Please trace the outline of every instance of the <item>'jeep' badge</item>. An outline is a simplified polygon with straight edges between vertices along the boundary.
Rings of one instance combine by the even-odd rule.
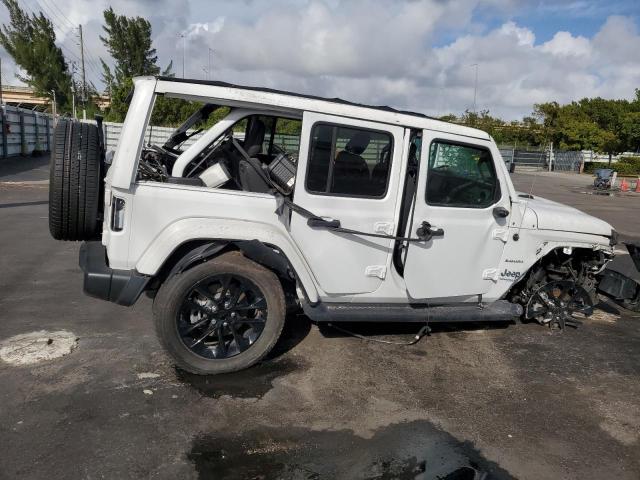
[[[521,277],[521,272],[511,271],[507,269],[506,269],[500,273],[500,279],[515,280]]]

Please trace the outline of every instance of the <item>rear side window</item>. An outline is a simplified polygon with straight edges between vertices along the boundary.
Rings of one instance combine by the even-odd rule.
[[[308,167],[306,179],[306,187],[309,192],[321,194],[380,198],[384,196],[387,188],[393,145],[392,136],[387,132],[325,124],[316,124],[312,130]]]
[[[487,149],[442,141],[434,141],[430,147],[427,176],[426,201],[429,205],[472,208],[484,208],[489,206],[499,199],[500,193],[499,184],[491,154]]]

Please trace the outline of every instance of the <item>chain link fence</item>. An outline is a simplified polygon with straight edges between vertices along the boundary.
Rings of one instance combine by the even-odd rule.
[[[6,105],[1,107],[0,120],[0,155],[4,158],[12,156],[29,155],[35,152],[47,152],[51,150],[54,121],[52,115]],[[539,171],[543,170],[581,173],[586,161],[608,161],[608,156],[588,151],[572,151],[554,150],[551,144],[539,146],[500,145],[498,150],[510,171]],[[161,145],[167,141],[175,128],[151,126],[145,132],[145,143]],[[107,150],[115,150],[122,130],[123,123],[103,122]],[[298,153],[300,138],[296,135],[276,134],[273,142],[291,153]],[[374,145],[366,152],[371,158],[364,159],[374,163],[379,158],[380,150],[379,146]],[[193,136],[183,144],[182,148],[188,148],[202,136],[202,132]],[[613,156],[613,163],[617,161],[618,156]]]

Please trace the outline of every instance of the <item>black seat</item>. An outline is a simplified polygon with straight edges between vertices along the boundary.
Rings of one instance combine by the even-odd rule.
[[[385,192],[390,163],[391,153],[391,145],[387,144],[382,150],[378,163],[374,167],[371,173],[371,195],[379,196]]]
[[[354,191],[362,191],[361,182],[370,182],[370,174],[368,166],[366,162],[361,156],[368,146],[370,142],[370,135],[365,132],[358,132],[348,142],[344,150],[339,153],[335,159],[333,177],[333,185],[332,192],[337,193],[351,193]]]
[[[313,139],[311,150],[312,154],[309,160],[309,165],[307,177],[307,186],[311,191],[322,192],[326,191],[329,166],[331,161],[332,139],[332,135],[333,127],[327,126],[321,126],[314,129],[318,134]]]
[[[261,162],[255,158],[247,158],[239,161],[238,166],[238,172],[240,185],[243,191],[247,191],[261,193],[268,193],[272,192],[272,188],[266,173],[263,168]]]
[[[260,119],[256,117],[251,117],[243,144],[244,149],[249,157],[254,157],[261,152],[266,129],[264,122]]]

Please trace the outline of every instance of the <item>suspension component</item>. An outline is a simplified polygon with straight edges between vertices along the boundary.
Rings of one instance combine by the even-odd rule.
[[[527,303],[525,313],[526,319],[535,319],[539,324],[547,325],[552,329],[564,330],[566,326],[577,328],[582,322],[580,320],[593,314],[593,301],[587,290],[573,281],[565,280],[548,282],[543,285],[532,294]]]

